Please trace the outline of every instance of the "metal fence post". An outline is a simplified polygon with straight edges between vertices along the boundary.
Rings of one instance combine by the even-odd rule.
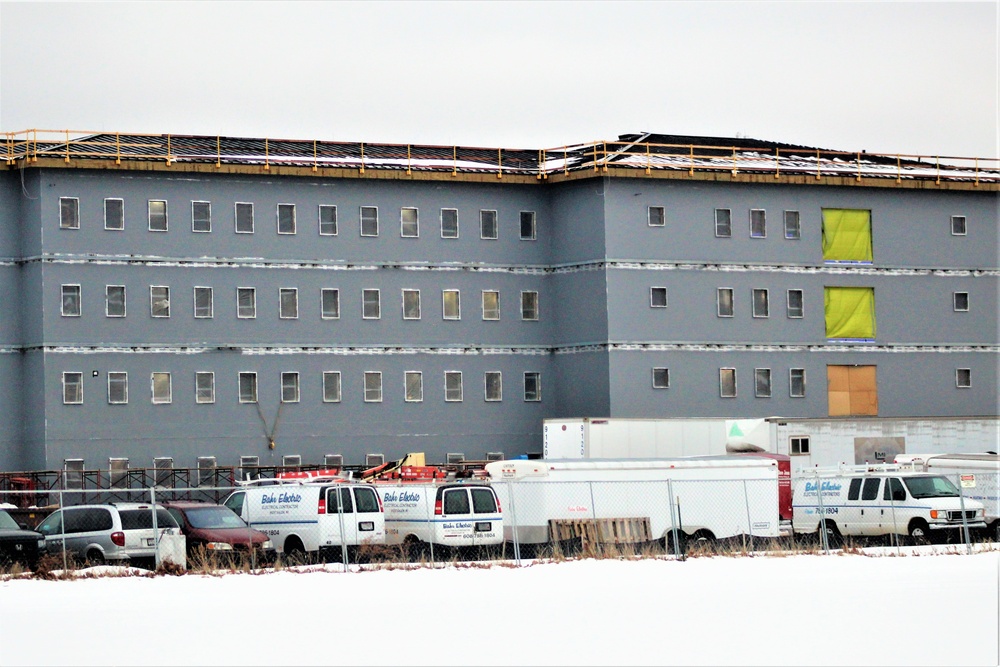
[[[901,555],[899,535],[895,511],[895,495],[893,485],[893,481],[897,478],[890,478],[887,482],[890,486],[890,507],[893,524],[893,528],[892,539],[895,543],[897,551],[897,555]],[[902,483],[900,480],[900,486]]]
[[[155,496],[155,487],[149,487],[152,517],[152,524],[154,535],[153,541],[154,551],[154,569],[159,571],[160,565],[160,557],[159,553],[160,541],[158,526]]]
[[[964,491],[961,485],[961,473],[956,474],[956,479],[958,482],[958,486],[960,501],[960,505],[962,520],[964,539],[968,554],[972,553],[970,536],[964,500]]]
[[[434,515],[428,514],[428,524],[431,528],[428,543],[430,562],[431,569],[434,569],[435,565],[434,540],[436,530],[433,525]],[[425,511],[429,513],[432,511],[431,507],[425,502]],[[443,506],[444,497],[442,492],[442,504]]]
[[[747,483],[747,480],[742,480],[748,525],[748,532],[750,540],[750,547],[752,551],[754,545],[753,540],[753,527],[749,503]]]
[[[593,488],[594,482],[592,481],[588,483],[589,487],[589,492],[591,504],[591,512],[594,529],[594,533],[596,546],[594,553],[595,557],[603,552],[601,540],[601,530],[596,517],[596,507]],[[583,534],[587,534],[585,530]]]
[[[338,516],[340,531],[340,539],[341,561],[345,572],[349,570],[349,561],[347,551],[344,517],[344,493],[349,491],[342,486],[335,487],[338,500]]]
[[[823,505],[823,486],[821,476],[817,473],[816,482],[816,486],[820,519],[819,527],[821,548],[827,553],[830,551],[827,530],[825,509]]]
[[[60,523],[59,528],[61,535],[64,571],[64,574],[68,572],[68,557],[66,547],[65,512],[64,493],[60,488],[59,493]]]
[[[509,505],[510,509],[515,562],[517,567],[521,566],[520,548],[518,530],[518,522],[516,514],[514,495],[512,484],[512,480],[508,479],[507,482]]]
[[[672,543],[675,558],[681,559],[679,544],[679,534],[677,516],[678,512],[675,512],[674,498],[672,486],[672,480],[667,479],[668,493],[668,504],[670,509],[671,525]]]

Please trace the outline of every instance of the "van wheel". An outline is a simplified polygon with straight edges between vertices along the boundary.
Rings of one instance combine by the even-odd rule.
[[[92,565],[96,566],[105,564],[106,560],[102,552],[96,549],[92,549],[88,551],[86,557],[88,562]]]
[[[286,558],[287,564],[294,565],[305,563],[305,552],[303,544],[299,538],[294,536],[290,536],[285,540],[284,547],[284,553]]]
[[[413,535],[409,535],[404,540],[403,545],[403,549],[406,560],[410,562],[416,562],[428,556],[428,551],[427,544],[423,542]]]
[[[825,530],[826,534],[827,544],[829,548],[838,548],[842,545],[843,539],[835,522],[828,520],[824,520],[821,530]]]
[[[927,523],[922,520],[914,520],[909,527],[909,535],[914,544],[921,545],[931,544],[931,533]]]

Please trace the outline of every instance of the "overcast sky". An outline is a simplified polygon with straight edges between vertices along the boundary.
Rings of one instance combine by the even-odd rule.
[[[242,136],[527,148],[553,147],[641,132],[759,138],[845,150],[998,157],[998,0],[979,2],[487,2],[403,3],[183,2],[35,3],[0,2],[0,129],[7,132],[32,128]]]

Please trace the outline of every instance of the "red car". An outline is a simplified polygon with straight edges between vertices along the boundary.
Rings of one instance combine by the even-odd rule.
[[[274,556],[274,546],[266,534],[250,527],[242,518],[226,506],[194,501],[167,501],[161,503],[176,520],[187,539],[188,555],[202,549],[222,555],[249,554],[251,548],[266,560]]]

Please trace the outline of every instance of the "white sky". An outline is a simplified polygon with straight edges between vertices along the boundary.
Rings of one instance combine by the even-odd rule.
[[[620,2],[480,3],[218,2],[0,3],[0,129],[7,132],[30,128],[197,134],[525,148],[554,147],[641,131],[718,136],[746,136],[834,149],[989,157],[998,157],[998,0],[979,2]]]

